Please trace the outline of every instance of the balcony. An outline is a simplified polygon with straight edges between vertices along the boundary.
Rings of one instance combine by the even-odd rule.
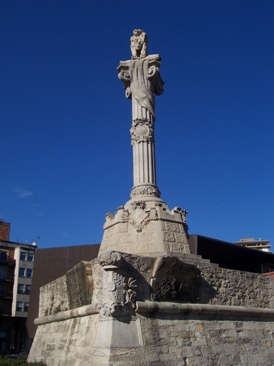
[[[0,291],[0,298],[12,299],[13,297],[13,292],[9,291]]]
[[[15,266],[16,262],[16,261],[11,259],[7,260],[3,259],[0,259],[0,265]]]
[[[7,276],[0,276],[0,282],[2,282],[2,283],[6,281],[7,282],[14,282],[14,274],[13,276],[9,275]]]
[[[3,309],[0,308],[0,316],[11,316],[11,310],[7,310]]]

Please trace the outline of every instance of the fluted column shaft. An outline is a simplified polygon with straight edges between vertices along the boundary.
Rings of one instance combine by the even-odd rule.
[[[131,193],[131,197],[142,196],[151,196],[160,197],[160,193],[156,183],[156,169],[155,158],[154,135],[155,109],[155,95],[160,95],[163,91],[163,82],[160,76],[159,70],[160,64],[160,55],[152,55],[141,59],[121,62],[118,68],[119,73],[118,77],[124,84],[126,91],[126,97],[132,100],[132,125],[130,130],[131,136],[131,143],[133,147],[133,179],[134,185]]]

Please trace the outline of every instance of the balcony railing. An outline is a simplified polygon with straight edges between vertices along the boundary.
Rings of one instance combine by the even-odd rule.
[[[0,298],[3,298],[12,299],[13,295],[13,292],[9,291],[0,291]]]
[[[3,316],[11,316],[11,310],[7,310],[3,309],[0,308],[0,315]]]
[[[14,282],[14,276],[8,275],[9,276],[5,275],[7,276],[1,276],[0,278],[0,282],[6,281],[10,282]]]
[[[16,261],[14,260],[10,260],[12,259],[8,260],[0,259],[0,264],[2,265],[15,266]]]

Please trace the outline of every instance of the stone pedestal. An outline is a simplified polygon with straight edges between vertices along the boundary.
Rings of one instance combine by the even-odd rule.
[[[274,324],[273,295],[274,295],[272,278],[263,275],[220,268],[203,260],[197,261],[196,265],[188,264],[175,257],[163,257],[153,258],[113,252],[109,252],[90,262],[82,262],[62,277],[41,288],[39,318],[34,321],[39,326],[27,361],[44,361],[49,366],[147,366],[242,365],[273,365],[273,355],[270,350],[273,342]],[[79,297],[76,289],[81,289],[81,297]],[[73,294],[78,301],[70,301]]]
[[[123,82],[126,93],[126,97],[132,100],[132,125],[130,131],[133,150],[133,179],[134,185],[131,192],[131,199],[124,206],[120,206],[115,214],[108,213],[104,227],[104,234],[99,254],[113,250],[142,255],[150,255],[189,254],[188,235],[187,231],[186,218],[187,211],[177,207],[170,211],[167,205],[160,197],[160,192],[156,180],[155,145],[154,136],[155,110],[155,95],[162,95],[164,83],[160,75],[160,58],[158,54],[121,62],[118,68],[119,73],[118,77]]]
[[[164,202],[152,200],[147,202],[144,197],[143,200],[139,201],[132,200],[127,203],[125,207],[119,207],[115,215],[107,214],[106,221],[104,227],[104,234],[99,254],[101,254],[110,250],[115,250],[128,253],[150,256],[169,255],[173,253],[184,254],[190,254],[187,236],[187,227],[185,221],[186,211],[176,208],[170,211]]]

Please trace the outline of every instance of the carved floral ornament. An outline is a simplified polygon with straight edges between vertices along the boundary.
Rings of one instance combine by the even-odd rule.
[[[126,262],[121,253],[112,251],[102,254],[99,258],[99,262],[106,272],[104,277],[105,287],[101,288],[102,296],[102,302],[99,306],[101,315],[106,316],[119,316],[132,315],[134,312],[137,283],[136,279],[128,275],[129,273]]]
[[[131,194],[131,197],[135,197],[141,195],[141,196],[144,195],[152,196],[160,198],[161,193],[158,188],[157,186],[151,185],[143,185],[145,186],[141,186],[133,187]]]
[[[132,126],[130,130],[132,143],[133,145],[136,141],[137,143],[144,142],[152,142],[154,139],[154,132],[152,123],[146,119],[135,119],[132,124]]]

